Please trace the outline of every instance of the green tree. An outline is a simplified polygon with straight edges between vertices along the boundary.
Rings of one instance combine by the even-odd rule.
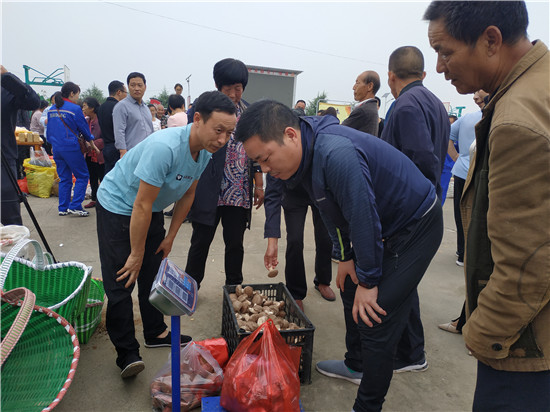
[[[325,91],[318,93],[317,97],[312,100],[309,101],[306,107],[305,113],[309,116],[313,116],[317,114],[317,108],[319,100],[323,100],[327,98],[327,95]]]
[[[104,96],[103,91],[97,87],[95,83],[93,83],[91,87],[87,89],[81,94],[80,99],[83,100],[88,97],[92,97],[98,100],[98,101],[101,105],[106,99]]]
[[[154,96],[151,98],[159,100],[166,109],[168,106],[168,99],[170,95],[166,88],[166,86],[164,86],[161,92],[156,96]]]

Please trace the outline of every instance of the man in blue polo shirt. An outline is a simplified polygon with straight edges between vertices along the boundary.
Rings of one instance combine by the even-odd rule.
[[[438,248],[443,234],[443,226],[441,208],[434,186],[422,174],[410,159],[390,145],[371,135],[340,125],[333,116],[297,118],[290,109],[278,102],[264,100],[251,105],[240,118],[236,138],[242,142],[249,157],[260,164],[263,172],[286,181],[291,186],[301,183],[318,207],[333,242],[333,256],[339,259],[336,284],[342,292],[347,333],[346,341],[358,342],[359,347],[347,352],[345,361],[337,360],[319,362],[316,369],[325,375],[345,379],[360,385],[354,407],[355,411],[380,410],[393,374],[393,354],[407,322],[413,301],[413,294]]]
[[[198,179],[210,160],[211,155],[226,144],[236,125],[235,107],[229,98],[220,92],[205,92],[197,100],[193,123],[185,127],[164,129],[155,133],[128,152],[105,178],[98,191],[97,216],[97,228],[102,274],[108,301],[106,325],[110,338],[117,350],[117,364],[121,369],[122,379],[135,375],[145,369],[139,353],[139,344],[135,337],[133,317],[132,291],[136,280],[139,287],[138,294],[146,347],[170,346],[171,337],[164,322],[163,314],[151,305],[148,299],[152,285],[162,259],[170,253],[174,239],[193,202]],[[163,209],[177,201],[169,230],[165,233]],[[189,342],[192,338],[182,335],[182,344]]]

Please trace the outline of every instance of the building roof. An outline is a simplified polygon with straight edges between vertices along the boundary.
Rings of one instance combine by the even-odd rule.
[[[299,74],[303,72],[301,71],[294,70],[288,69],[284,69],[261,66],[246,65],[249,73],[253,73],[260,74],[276,76],[293,77],[297,76]]]

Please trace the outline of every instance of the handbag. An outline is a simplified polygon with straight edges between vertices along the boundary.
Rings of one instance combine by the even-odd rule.
[[[87,154],[89,150],[89,149],[84,138],[83,138],[81,134],[78,134],[73,131],[66,123],[60,113],[58,108],[57,107],[57,111],[59,115],[59,119],[63,122],[64,126],[68,129],[73,133],[73,135],[77,136],[78,141],[82,154]]]

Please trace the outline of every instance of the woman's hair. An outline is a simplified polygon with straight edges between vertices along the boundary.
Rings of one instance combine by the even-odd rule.
[[[178,83],[176,83],[174,87],[175,90],[178,86],[182,88],[183,90],[183,88],[182,84]]]
[[[78,85],[72,82],[67,82],[62,86],[60,94],[56,93],[54,96],[55,102],[55,104],[57,108],[61,108],[64,104],[64,98],[68,98],[71,94],[71,93],[75,93],[75,94],[80,92],[80,89]]]
[[[168,108],[170,112],[171,112],[176,109],[180,108],[185,107],[185,100],[183,96],[175,94],[173,94],[169,96],[168,101]]]
[[[88,97],[84,99],[83,103],[85,103],[89,108],[93,110],[96,115],[97,113],[97,109],[99,108],[100,104],[98,100],[96,98],[92,97]]]
[[[215,64],[213,72],[214,81],[217,88],[219,91],[224,86],[228,86],[240,83],[245,90],[248,80],[248,71],[245,65],[242,61],[230,58],[228,58],[220,61]]]

